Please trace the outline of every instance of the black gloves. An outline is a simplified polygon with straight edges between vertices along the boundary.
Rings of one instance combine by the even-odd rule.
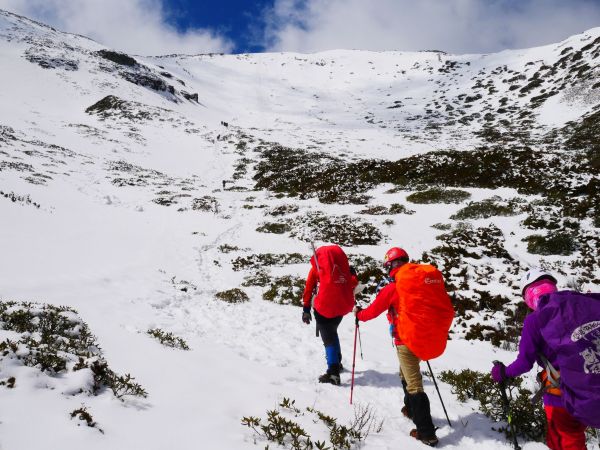
[[[311,312],[310,313],[311,308],[309,307],[303,307],[302,320],[305,324],[310,324],[310,323],[312,319]]]

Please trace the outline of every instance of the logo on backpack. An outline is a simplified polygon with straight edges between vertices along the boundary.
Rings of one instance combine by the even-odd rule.
[[[340,268],[337,264],[334,264],[334,265],[331,272],[331,279],[334,284],[339,284],[343,285],[347,283],[349,281],[348,280]]]
[[[577,342],[583,339],[588,343],[587,347],[580,353],[584,361],[583,369],[586,374],[600,374],[600,321],[593,321],[582,325],[575,329],[571,336],[572,342]]]

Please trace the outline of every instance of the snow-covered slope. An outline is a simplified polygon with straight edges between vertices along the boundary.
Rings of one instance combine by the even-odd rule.
[[[413,258],[437,261],[454,285],[461,311],[447,353],[433,363],[435,370],[470,368],[487,371],[493,358],[510,362],[511,354],[480,340],[506,325],[507,311],[515,310],[518,272],[541,259],[523,239],[536,233],[560,249],[542,258],[545,264],[587,289],[598,289],[598,143],[600,27],[555,45],[488,55],[338,51],[310,55],[280,54],[141,57],[118,54],[86,38],[64,33],[0,10],[0,251],[0,299],[4,305],[0,339],[39,338],[29,325],[20,331],[6,317],[21,308],[10,301],[67,306],[75,324],[86,322],[100,349],[84,357],[86,367],[77,371],[78,355],[65,348],[66,369],[55,372],[22,362],[31,349],[24,343],[0,359],[0,381],[15,377],[15,388],[0,387],[0,447],[10,449],[52,448],[240,449],[264,448],[240,422],[243,416],[260,415],[287,396],[345,421],[354,415],[349,403],[349,373],[340,388],[315,383],[324,366],[321,343],[301,321],[296,302],[310,253],[309,240],[341,242],[359,268],[374,270],[388,246],[403,245]],[[385,422],[382,432],[368,437],[364,449],[419,448],[408,435],[412,424],[401,416],[397,363],[383,316],[361,328],[365,359],[357,362],[356,402],[370,405]],[[430,381],[426,383],[443,446],[459,448],[503,448],[507,445],[488,420],[454,398],[448,385],[440,385],[455,428],[445,426],[443,412]],[[93,361],[104,360],[116,374],[130,373],[149,396],[120,398],[107,388],[94,392]],[[464,193],[446,203],[414,202],[411,192],[433,186],[462,188]],[[166,348],[146,333],[157,327],[185,339],[191,351]],[[471,305],[484,298],[480,291],[514,301],[502,312]],[[350,360],[353,320],[345,319],[339,328],[346,361]],[[240,287],[250,300],[233,305],[218,299],[216,293]],[[104,433],[68,416],[84,404]],[[495,213],[459,213],[468,203],[490,200]],[[327,433],[314,425],[314,438],[323,440]],[[465,332],[474,329],[476,340],[464,340]],[[41,305],[32,314],[43,317]]]

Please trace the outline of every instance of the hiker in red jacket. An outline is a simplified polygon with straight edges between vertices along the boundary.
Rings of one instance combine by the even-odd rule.
[[[390,325],[390,332],[397,350],[397,354],[400,364],[400,374],[404,395],[404,405],[401,410],[402,414],[413,421],[418,429],[411,431],[411,435],[429,446],[436,446],[438,442],[431,416],[428,397],[424,391],[421,373],[418,360],[401,340],[397,327],[397,313],[396,309],[399,304],[398,290],[395,281],[395,276],[402,266],[410,262],[406,251],[398,247],[392,247],[386,254],[384,260],[384,266],[388,272],[387,284],[380,288],[374,301],[365,310],[358,307],[354,309],[356,317],[359,321],[367,321],[379,316],[382,312],[387,311],[387,318]]]
[[[321,246],[315,251],[315,255],[311,259],[311,268],[308,275],[303,296],[303,310],[302,319],[304,323],[309,324],[311,320],[311,301],[314,295],[313,307],[317,330],[323,340],[328,367],[326,373],[320,376],[318,380],[322,383],[340,384],[341,358],[341,349],[337,329],[344,315],[352,311],[354,304],[354,288],[359,284],[355,273],[352,273],[347,257],[343,250],[337,245]]]

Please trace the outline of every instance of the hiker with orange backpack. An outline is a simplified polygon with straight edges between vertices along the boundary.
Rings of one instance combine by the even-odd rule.
[[[337,329],[342,320],[343,316],[351,312],[355,304],[354,289],[358,284],[358,279],[351,269],[346,254],[338,245],[328,245],[317,248],[310,260],[311,266],[307,279],[303,295],[303,308],[302,321],[308,325],[312,319],[311,314],[311,299],[313,303],[313,310],[316,322],[317,332],[322,338],[328,367],[326,373],[317,378],[319,382],[340,385],[341,357],[341,348]]]
[[[410,263],[407,252],[400,247],[392,247],[384,256],[384,265],[391,279],[390,283],[380,290],[374,302],[365,310],[355,309],[357,320],[366,321],[377,316],[387,308],[388,315],[400,365],[400,374],[405,395],[402,413],[413,420],[416,427],[409,434],[429,446],[437,446],[438,440],[431,416],[429,398],[424,391],[420,365],[420,360],[429,360],[441,355],[445,349],[448,333],[454,314],[450,299],[446,291],[441,273],[432,265]]]
[[[549,273],[535,267],[527,272],[520,282],[521,293],[526,304],[532,311],[525,319],[520,339],[518,357],[512,364],[505,366],[500,362],[495,362],[491,374],[496,382],[502,384],[508,379],[519,376],[531,370],[535,362],[544,369],[541,374],[543,400],[547,423],[547,446],[553,450],[573,449],[577,450],[586,449],[585,429],[589,426],[600,428],[600,294],[584,294],[573,291],[558,291],[556,278]]]

